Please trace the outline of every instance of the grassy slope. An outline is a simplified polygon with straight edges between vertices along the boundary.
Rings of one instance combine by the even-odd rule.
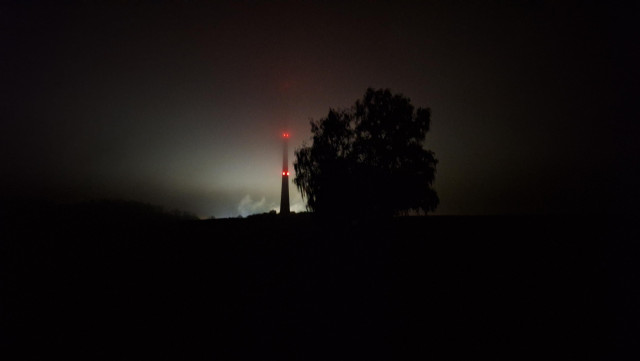
[[[202,221],[145,220],[138,222],[75,216],[14,222],[5,229],[2,250],[2,349],[34,356],[59,352],[96,357],[135,359],[152,356],[188,356],[193,359],[264,359],[270,356],[304,359],[400,359],[416,353],[440,359],[458,359],[484,355],[519,359],[534,356],[559,359],[604,359],[616,354],[633,326],[619,324],[618,296],[625,292],[613,282],[624,270],[612,264],[617,251],[612,249],[608,225],[596,218],[506,217],[437,217],[397,219],[390,222],[324,222],[302,214],[285,220],[272,217]]]

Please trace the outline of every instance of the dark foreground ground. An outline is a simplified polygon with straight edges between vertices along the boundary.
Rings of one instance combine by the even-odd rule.
[[[271,359],[329,360],[472,359],[543,359],[586,360],[634,359],[638,335],[637,232],[628,221],[586,217],[436,217],[395,219],[391,221],[327,222],[306,215],[205,221],[137,220],[97,217],[85,211],[67,214],[53,209],[49,217],[4,218],[0,248],[0,349],[4,359],[52,359],[74,357],[121,360],[150,359],[264,360]]]

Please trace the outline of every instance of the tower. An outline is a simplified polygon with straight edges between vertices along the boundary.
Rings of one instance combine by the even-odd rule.
[[[287,215],[290,213],[289,196],[288,184],[289,184],[288,158],[288,145],[289,133],[285,132],[282,136],[283,136],[283,156],[282,179],[281,197],[280,212],[281,215]]]

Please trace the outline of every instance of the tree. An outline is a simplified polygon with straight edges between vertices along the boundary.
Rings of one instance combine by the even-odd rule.
[[[296,172],[294,182],[306,200],[308,209],[320,214],[344,216],[350,214],[369,216],[389,216],[412,210],[425,212],[434,211],[440,201],[432,185],[435,178],[437,160],[433,152],[422,148],[430,125],[430,108],[414,108],[409,99],[401,94],[392,94],[389,89],[376,90],[368,88],[362,99],[357,101],[351,109],[341,110],[330,109],[326,118],[311,121],[312,146],[304,145],[295,152],[294,168]]]

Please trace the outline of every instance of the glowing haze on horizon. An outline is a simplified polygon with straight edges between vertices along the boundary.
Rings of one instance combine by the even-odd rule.
[[[201,217],[231,217],[279,209],[283,132],[289,133],[289,168],[293,170],[294,151],[311,138],[309,120],[324,117],[330,108],[349,108],[369,87],[387,88],[410,97],[414,106],[432,108],[431,128],[425,144],[439,158],[435,187],[442,201],[436,214],[557,213],[583,212],[601,206],[609,197],[600,193],[617,173],[608,160],[617,157],[614,130],[602,126],[602,120],[620,97],[615,85],[622,71],[612,63],[626,57],[609,52],[617,33],[617,9],[535,2],[489,2],[470,5],[447,2],[279,2],[172,2],[157,4],[138,2],[83,2],[70,7],[54,3],[4,3],[0,6],[3,52],[0,145],[1,196],[43,197],[67,202],[100,198],[131,199],[194,212]],[[290,183],[291,211],[303,211],[304,204],[296,187]]]

